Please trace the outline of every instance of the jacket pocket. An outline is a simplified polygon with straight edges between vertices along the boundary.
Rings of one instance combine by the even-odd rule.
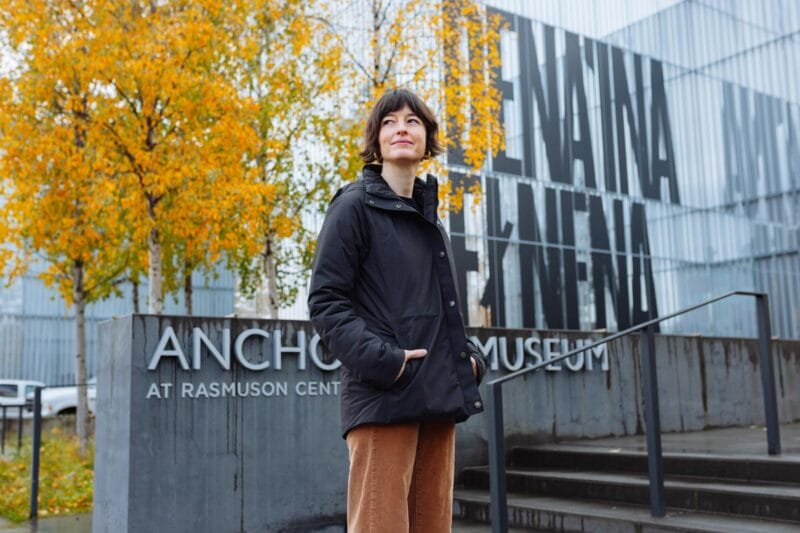
[[[418,370],[422,360],[418,358],[408,360],[402,374],[393,384],[392,388],[397,389],[403,389],[412,381]]]
[[[413,380],[431,353],[433,346],[433,336],[436,331],[437,314],[415,314],[413,315],[405,315],[395,320],[395,329],[397,333],[397,338],[400,347],[406,350],[424,349],[428,352],[424,357],[411,359],[407,363],[403,373],[395,383],[394,388],[404,388]]]

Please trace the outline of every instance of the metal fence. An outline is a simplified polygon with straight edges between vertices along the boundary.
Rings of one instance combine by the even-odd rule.
[[[30,478],[29,518],[34,521],[38,518],[40,469],[40,455],[42,444],[42,430],[43,426],[42,407],[42,391],[49,387],[36,386],[32,395],[23,404],[8,404],[0,406],[0,454],[12,453],[21,454],[26,427],[30,428],[31,463]],[[89,383],[70,385],[76,388],[91,386]],[[22,421],[30,423],[25,425]],[[15,451],[11,449],[16,445]]]
[[[9,440],[8,447],[13,446],[14,433],[16,433],[16,448],[18,452],[22,448],[23,427],[23,414],[26,408],[32,411],[32,404],[23,403],[21,404],[10,404],[0,405],[0,455],[5,454],[7,446],[7,440]]]

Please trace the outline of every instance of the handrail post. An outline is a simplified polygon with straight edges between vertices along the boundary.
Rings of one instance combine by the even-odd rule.
[[[756,298],[756,311],[759,337],[758,344],[760,367],[766,422],[768,451],[768,455],[777,455],[781,453],[774,374],[771,346],[771,329],[767,294],[758,294]]]
[[[655,351],[655,327],[651,325],[643,329],[640,335],[640,349],[643,379],[643,390],[646,425],[646,436],[647,444],[651,516],[656,517],[665,517],[665,503],[660,424],[660,419]]]
[[[39,464],[41,437],[41,395],[42,387],[37,386],[34,391],[33,416],[33,435],[32,450],[31,454],[32,458],[31,479],[30,504],[30,512],[29,519],[36,521],[38,513]]]
[[[508,526],[504,439],[502,392],[502,383],[488,383],[487,388],[487,399],[489,463],[490,489],[490,518],[493,533],[507,533]]]
[[[5,454],[5,436],[6,430],[5,432],[6,420],[6,406],[0,406],[0,410],[2,410],[2,425],[0,425],[0,454]]]

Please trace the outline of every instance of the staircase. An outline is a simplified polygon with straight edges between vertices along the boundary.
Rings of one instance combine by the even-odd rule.
[[[663,461],[667,517],[655,518],[650,516],[646,452],[633,449],[612,448],[606,440],[603,446],[558,444],[511,448],[507,454],[507,479],[509,528],[525,531],[683,531],[800,532],[800,455],[769,456],[765,455],[699,452],[664,452]],[[462,470],[460,487],[455,494],[454,513],[457,520],[453,531],[487,531],[489,527],[489,467],[471,467]]]

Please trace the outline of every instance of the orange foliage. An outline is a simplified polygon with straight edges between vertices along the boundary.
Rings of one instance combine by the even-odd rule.
[[[479,170],[487,156],[503,146],[502,129],[498,123],[500,100],[494,81],[499,63],[498,22],[469,0],[401,1],[364,0],[372,15],[367,50],[335,16],[344,3],[295,0],[161,0],[153,3],[124,0],[6,0],[0,15],[0,31],[19,63],[0,78],[0,176],[4,206],[0,219],[0,270],[13,276],[24,272],[31,257],[41,257],[48,263],[43,275],[70,303],[79,287],[86,302],[108,296],[125,280],[137,281],[149,270],[151,309],[159,313],[164,292],[176,291],[193,270],[211,271],[221,260],[239,271],[244,290],[255,288],[267,273],[274,306],[291,300],[302,283],[312,255],[314,237],[303,217],[324,207],[341,178],[355,176],[363,113],[387,86],[409,85],[431,103],[442,120],[445,145],[462,147],[468,166]],[[444,177],[441,192],[443,210],[462,209],[464,189],[454,190]],[[434,160],[430,169],[443,175],[445,168]],[[74,280],[78,265],[85,282]]]
[[[4,93],[0,99],[0,133],[3,149],[0,159],[1,195],[5,201],[0,239],[23,253],[8,253],[3,264],[12,276],[24,273],[32,253],[48,263],[42,277],[47,283],[55,285],[68,304],[75,296],[74,268],[83,267],[82,300],[91,301],[107,296],[126,273],[130,255],[135,249],[128,230],[129,211],[119,206],[125,191],[120,186],[121,178],[99,124],[109,104],[104,94],[96,89],[96,54],[106,46],[80,4],[39,0],[9,0],[10,4],[0,12],[0,24],[7,32],[10,45],[21,52],[23,63],[3,81]]]
[[[350,93],[361,96],[362,116],[366,113],[385,90],[397,86],[408,86],[432,106],[442,125],[442,139],[446,147],[463,149],[465,164],[473,171],[480,171],[488,154],[494,154],[504,147],[503,129],[499,119],[502,98],[495,84],[500,64],[499,39],[501,24],[499,17],[487,15],[485,8],[470,0],[406,0],[399,3],[382,0],[366,0],[362,3],[369,11],[371,24],[368,30],[369,54],[357,48],[364,38],[350,36],[350,20],[329,19],[328,27],[347,50],[351,62]],[[442,179],[440,198],[443,211],[462,209],[464,188],[453,189],[447,182],[447,167],[437,160],[427,162],[423,169],[439,174]],[[475,202],[479,201],[479,190],[473,189]],[[359,139],[354,138],[351,144],[356,145]]]
[[[70,276],[76,260],[85,263],[101,297],[108,294],[123,276],[137,281],[148,264],[150,287],[164,286],[151,292],[151,311],[160,312],[163,294],[183,286],[183,279],[195,269],[211,270],[224,258],[237,267],[250,264],[263,251],[265,239],[303,239],[299,208],[327,194],[331,173],[341,165],[336,99],[320,101],[337,89],[340,49],[321,38],[307,2],[299,0],[174,0],[146,3],[123,0],[13,0],[0,14],[0,25],[21,60],[17,71],[0,79],[3,152],[0,156],[6,206],[0,238],[0,257],[9,273],[21,273],[27,262],[20,249],[44,255],[50,266],[44,278],[58,284],[68,301],[72,296]],[[333,144],[332,157],[297,166],[302,155]]]

